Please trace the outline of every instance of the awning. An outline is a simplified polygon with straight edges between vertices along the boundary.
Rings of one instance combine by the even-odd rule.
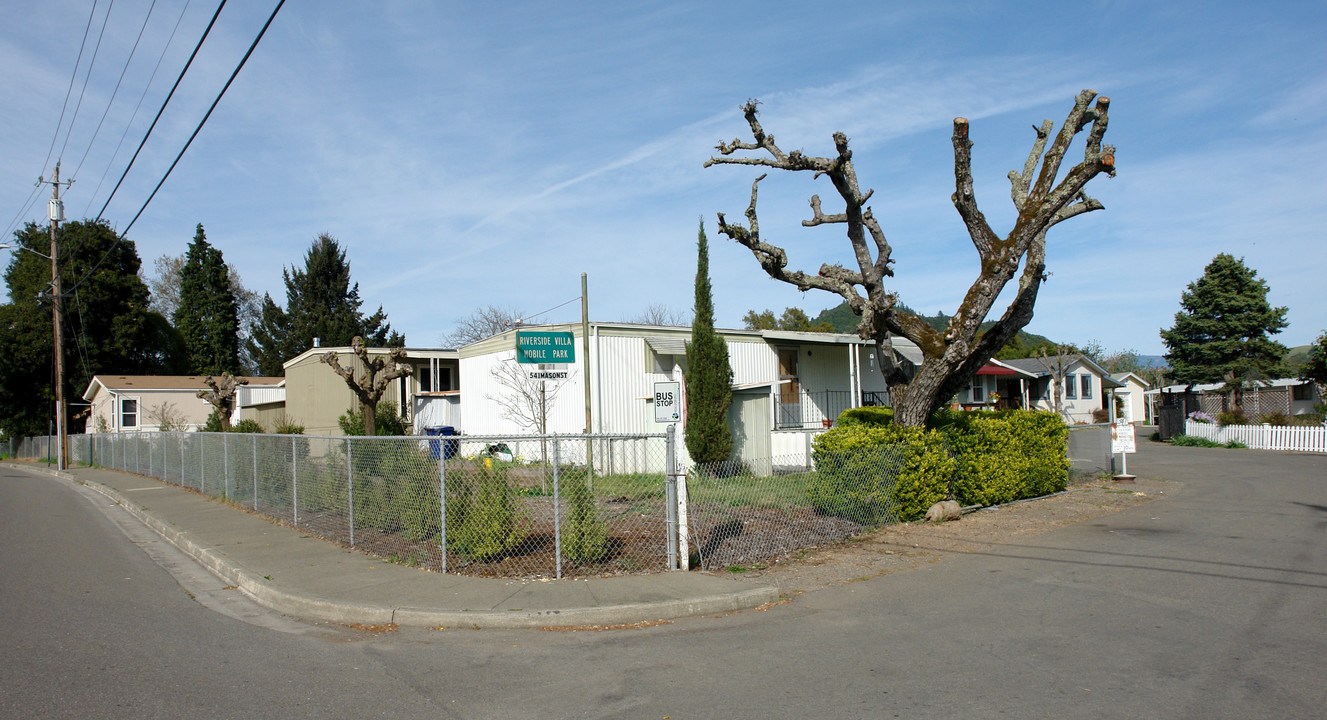
[[[987,364],[981,368],[975,373],[978,375],[1005,376],[1019,374],[1016,370],[995,365]]]
[[[662,355],[686,355],[686,344],[689,340],[689,336],[676,335],[677,336],[648,336],[644,338],[646,342],[655,353]]]

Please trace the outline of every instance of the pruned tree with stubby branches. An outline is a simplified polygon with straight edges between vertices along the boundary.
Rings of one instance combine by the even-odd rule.
[[[886,283],[894,274],[892,249],[867,203],[873,191],[860,191],[847,135],[834,133],[836,153],[830,158],[783,151],[758,122],[757,101],[748,101],[743,108],[754,142],[738,140],[716,146],[720,156],[710,158],[704,165],[750,165],[790,171],[805,171],[828,178],[845,205],[841,213],[825,213],[818,194],[810,198],[812,216],[801,225],[844,224],[858,267],[824,263],[815,275],[789,269],[785,250],[762,239],[756,213],[757,189],[765,174],[753,181],[746,226],[728,223],[723,213],[718,213],[719,231],[750,250],[770,277],[804,290],[817,289],[841,295],[859,318],[858,336],[874,342],[895,412],[895,423],[920,427],[944,403],[969,384],[971,377],[1031,320],[1038,291],[1045,280],[1046,233],[1053,225],[1104,206],[1085,192],[1087,183],[1101,173],[1115,176],[1114,147],[1102,143],[1107,127],[1109,100],[1088,89],[1080,93],[1057,134],[1050,119],[1035,128],[1035,138],[1022,170],[1010,171],[1011,197],[1019,216],[1003,238],[987,223],[974,194],[968,119],[959,117],[953,123],[955,193],[951,197],[980,258],[981,270],[945,329],[935,330],[914,313],[902,309]],[[892,337],[904,337],[918,345],[924,360],[913,375],[893,352]],[[979,330],[1003,288],[1017,277],[1017,292],[999,319],[983,334]],[[1062,163],[1076,136],[1087,130],[1083,160],[1061,174]],[[755,156],[733,156],[739,152],[761,153]]]
[[[329,366],[341,377],[360,402],[366,436],[376,436],[376,417],[377,407],[391,381],[410,374],[412,370],[411,366],[401,362],[406,356],[404,349],[397,347],[390,348],[387,356],[371,357],[364,346],[362,337],[356,335],[351,341],[351,348],[363,370],[362,374],[356,374],[355,369],[341,366],[336,352],[330,351],[322,356],[321,361]]]
[[[230,418],[234,411],[238,388],[249,383],[247,379],[235,377],[229,373],[223,373],[220,377],[210,376],[203,381],[210,389],[197,391],[196,396],[209,402],[214,408],[213,414],[217,419],[221,431],[230,431]]]

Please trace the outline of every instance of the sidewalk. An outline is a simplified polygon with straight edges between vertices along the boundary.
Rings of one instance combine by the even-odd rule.
[[[749,609],[778,599],[778,589],[696,572],[673,572],[600,578],[555,580],[495,579],[435,573],[402,566],[355,552],[286,526],[278,525],[166,483],[126,473],[78,467],[59,474],[40,463],[6,462],[9,466],[84,484],[129,512],[181,550],[265,607],[299,618],[347,624],[448,627],[525,628],[623,624]]]

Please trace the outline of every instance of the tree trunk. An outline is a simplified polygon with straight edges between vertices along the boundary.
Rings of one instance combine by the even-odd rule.
[[[372,405],[367,402],[361,402],[361,411],[363,419],[364,433],[367,436],[376,436],[376,406]]]

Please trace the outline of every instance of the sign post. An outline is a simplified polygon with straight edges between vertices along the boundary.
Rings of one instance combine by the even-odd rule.
[[[669,533],[668,543],[670,567],[688,571],[690,558],[687,538],[688,528],[686,483],[684,475],[678,471],[676,455],[677,425],[681,416],[681,384],[677,382],[655,382],[653,399],[655,423],[667,423],[666,498]]]
[[[1111,426],[1111,454],[1121,454],[1122,473],[1113,477],[1115,481],[1133,483],[1136,477],[1127,473],[1127,454],[1136,452],[1135,433],[1133,425],[1123,420],[1119,420]]]

